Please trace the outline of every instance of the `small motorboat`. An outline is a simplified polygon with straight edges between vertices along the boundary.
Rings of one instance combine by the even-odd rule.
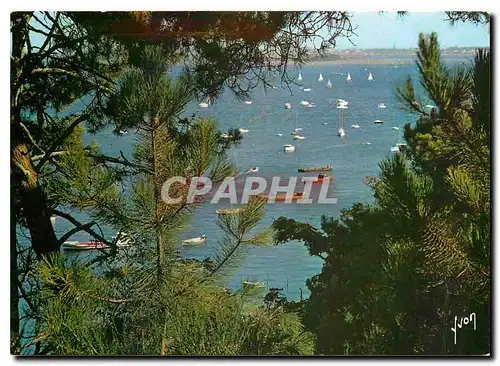
[[[345,137],[346,133],[345,135],[345,130],[342,128],[341,127],[338,131],[338,136],[341,137]]]
[[[130,246],[133,244],[133,240],[128,234],[121,232],[116,236],[112,237],[112,241],[115,242],[116,242],[116,246],[121,248]]]
[[[300,102],[301,105],[306,106],[310,104],[310,102],[303,100]]]
[[[321,123],[324,125],[325,125],[329,124],[326,122]]]
[[[399,127],[394,126],[393,128],[392,126],[392,130],[397,131],[399,130]]]
[[[224,133],[219,136],[222,138],[226,138],[224,139],[230,138],[230,135],[226,133]]]
[[[295,146],[294,146],[290,144],[286,144],[285,146],[284,144],[284,151],[287,152],[294,152],[295,150]]]
[[[248,170],[247,169],[247,173],[255,173],[259,171],[259,167],[257,166],[250,166]]]
[[[314,184],[316,184],[323,183],[325,181],[333,181],[333,176],[327,176],[324,174],[319,174],[317,178],[311,182]],[[303,181],[306,181],[304,178]]]
[[[191,246],[200,245],[205,243],[207,239],[207,236],[205,235],[200,236],[202,237],[198,237],[184,240],[182,243],[183,246]]]
[[[252,104],[252,101],[245,101],[245,104],[249,105]]]
[[[277,133],[276,136],[281,137],[284,135],[281,133]]]
[[[239,132],[243,134],[246,133],[250,132],[249,131],[248,129],[243,128],[239,128]]]
[[[309,103],[309,104],[303,106],[306,108],[312,108],[316,106],[317,105],[313,103]]]
[[[296,192],[291,196],[287,196],[286,193],[279,193],[274,196],[274,201],[277,202],[283,202],[289,199],[292,201],[302,200],[303,198],[303,193],[301,192]]]
[[[124,135],[128,134],[128,131],[127,130],[123,130],[118,128],[114,130],[115,133],[119,135]]]
[[[381,124],[385,123],[381,120],[375,120],[375,122],[373,123],[377,124]]]
[[[405,143],[397,143],[396,145],[401,153],[403,151],[407,148],[407,144]]]
[[[100,241],[90,241],[86,242],[76,241],[66,241],[61,245],[61,249],[68,251],[94,250],[103,249],[108,249],[111,247]]]
[[[351,128],[354,129],[359,129],[360,127],[360,125],[356,124],[351,125]]]
[[[284,108],[287,109],[291,109],[291,104],[289,103],[285,103]]]
[[[425,105],[425,108],[432,109],[437,108],[435,106],[431,105],[427,104],[429,105]]]
[[[202,108],[208,108],[209,104],[206,102],[201,102],[200,104],[199,102],[199,107]]]
[[[304,168],[300,168],[299,167],[298,172],[322,172],[331,171],[332,169],[332,167],[329,163],[328,165],[320,167]]]
[[[378,106],[379,109],[385,109],[386,107],[384,103],[379,103]]]
[[[223,215],[238,214],[244,210],[240,208],[235,208],[237,209],[220,209],[216,210],[216,213],[219,215]]]
[[[304,92],[308,92],[311,91],[311,88],[304,88],[303,90]]]
[[[365,142],[362,144],[367,145],[371,145],[371,142]]]
[[[66,241],[61,245],[61,249],[68,251],[98,250],[106,250],[112,247],[101,241]],[[127,247],[131,245],[133,241],[126,233],[120,233],[116,236],[112,237],[112,242],[115,242],[117,247]]]
[[[392,146],[391,148],[391,152],[395,153],[399,153],[400,151],[398,146]]]
[[[292,137],[293,136],[296,136],[300,134],[298,133],[300,132],[295,131],[291,132]]]
[[[304,136],[296,135],[292,138],[294,138],[294,140],[304,140],[305,138]]]
[[[296,130],[294,131],[301,131],[304,129],[299,127],[294,129]]]

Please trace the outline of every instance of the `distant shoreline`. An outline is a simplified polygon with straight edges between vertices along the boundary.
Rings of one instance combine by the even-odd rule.
[[[309,61],[305,64],[309,66],[314,65],[357,65],[355,64],[364,65],[403,65],[414,64],[416,59],[416,55],[412,56],[408,55],[397,57],[391,57],[377,56],[373,57],[367,56],[355,57],[357,56],[349,57],[343,57],[339,59],[335,60],[315,60]],[[442,56],[443,60],[451,59],[458,60],[463,60],[465,61],[470,60],[473,55],[467,54],[443,54]]]

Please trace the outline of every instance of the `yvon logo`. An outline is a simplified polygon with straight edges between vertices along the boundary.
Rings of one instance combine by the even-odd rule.
[[[458,318],[456,315],[454,318],[454,326],[450,328],[453,331],[454,335],[454,343],[456,346],[457,340],[457,331],[462,328],[462,326],[470,324],[468,323],[473,323],[473,329],[476,330],[476,313],[472,313],[467,317],[460,317],[459,322],[457,322]]]

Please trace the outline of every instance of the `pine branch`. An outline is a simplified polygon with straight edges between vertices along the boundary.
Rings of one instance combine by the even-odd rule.
[[[56,151],[56,150],[73,132],[78,125],[83,122],[89,118],[88,114],[82,114],[73,120],[73,121],[59,137],[57,138],[46,152],[45,155],[37,165],[36,168],[37,171],[40,172],[45,163],[49,160],[52,153]]]
[[[116,243],[110,242],[90,228],[89,224],[83,224],[74,218],[69,214],[63,212],[56,209],[52,209],[53,213],[69,221],[70,222],[80,230],[78,231],[82,231],[82,230],[86,232],[96,239],[100,241],[114,249],[116,249]],[[96,223],[91,223],[94,224]]]

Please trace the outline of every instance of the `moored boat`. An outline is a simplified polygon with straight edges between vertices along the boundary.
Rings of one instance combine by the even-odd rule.
[[[328,176],[324,174],[318,174],[318,177],[312,181],[313,184],[317,184],[322,183],[325,181],[333,181],[333,176]],[[302,180],[305,181],[305,179]]]
[[[321,172],[328,171],[332,170],[332,167],[329,163],[328,165],[320,167],[303,168],[299,168],[298,171],[299,172]]]
[[[66,241],[61,245],[61,249],[62,249],[66,251],[74,250],[72,251],[89,250],[108,249],[111,247],[102,242],[96,241],[80,242],[82,241]]]
[[[200,236],[202,237],[198,237],[184,240],[182,243],[183,246],[191,246],[200,245],[205,243],[207,239],[207,236],[205,235]]]

